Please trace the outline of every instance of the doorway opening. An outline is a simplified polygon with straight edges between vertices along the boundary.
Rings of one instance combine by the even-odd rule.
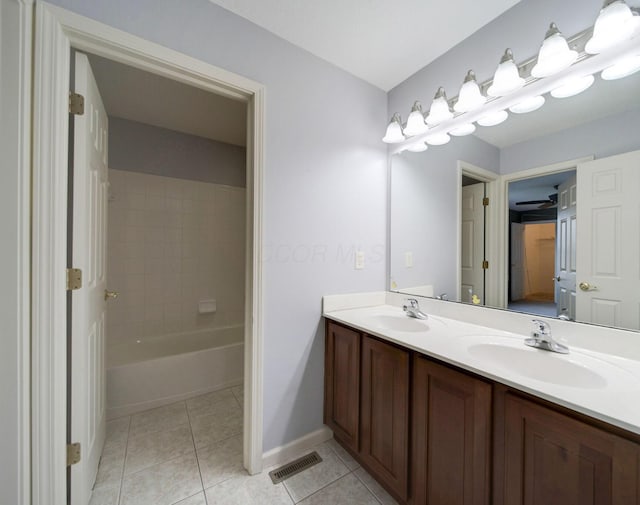
[[[236,459],[242,458],[243,376],[247,207],[246,177],[247,103],[221,96],[91,54],[73,51],[72,92],[82,95],[86,112],[74,116],[69,152],[73,154],[70,183],[70,267],[82,269],[85,274],[85,289],[72,294],[69,382],[70,401],[70,440],[81,443],[85,456],[70,472],[71,503],[87,503],[93,488],[112,484],[113,473],[124,475],[177,456],[190,444],[200,448],[233,436],[238,438]],[[156,447],[149,462],[131,455],[130,446],[142,443]],[[181,435],[185,438],[178,450],[174,445]]]
[[[56,463],[66,459],[68,437],[67,350],[67,313],[65,272],[68,281],[74,277],[67,272],[67,246],[69,131],[71,48],[125,64],[177,82],[244,102],[247,108],[246,194],[246,232],[244,328],[244,419],[242,431],[242,465],[252,474],[262,471],[262,240],[262,220],[264,145],[264,87],[259,83],[48,4],[36,4],[36,31],[34,76],[33,151],[33,222],[40,224],[32,230],[32,261],[36,282],[32,292],[32,420],[32,442],[36,456],[32,461],[32,480],[34,492],[61,504],[67,500],[67,468]]]
[[[537,315],[575,319],[575,264],[576,255],[575,232],[577,224],[576,201],[576,171],[576,169],[510,182],[508,186],[509,218],[509,236],[508,309]]]

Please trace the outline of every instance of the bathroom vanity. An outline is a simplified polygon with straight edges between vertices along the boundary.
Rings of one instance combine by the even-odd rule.
[[[569,339],[571,354],[561,355],[524,346],[524,335],[432,314],[426,321],[408,318],[398,304],[390,304],[375,305],[370,298],[362,307],[325,303],[326,332],[324,422],[333,430],[335,439],[401,503],[438,505],[593,504],[640,504],[640,362],[584,348]],[[437,308],[436,300],[425,302]]]

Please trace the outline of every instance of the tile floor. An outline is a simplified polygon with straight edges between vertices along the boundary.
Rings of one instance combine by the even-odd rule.
[[[238,386],[115,420],[107,422],[107,437],[90,505],[290,505],[299,503],[303,505],[396,505],[395,501],[332,439],[314,448],[323,459],[321,463],[276,485],[271,484],[267,468],[261,475],[249,476],[242,466],[242,387]]]

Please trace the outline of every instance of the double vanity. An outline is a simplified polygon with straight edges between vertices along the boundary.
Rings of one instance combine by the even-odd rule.
[[[640,503],[640,359],[626,348],[638,349],[633,336],[611,330],[608,339],[589,338],[600,330],[596,327],[555,322],[536,321],[521,315],[421,298],[417,307],[397,293],[377,293],[360,295],[325,297],[323,312],[326,319],[324,419],[337,441],[357,459],[399,503],[441,505],[472,505],[558,504],[567,505]],[[526,338],[530,344],[553,341],[569,353],[553,352],[526,345]],[[421,311],[428,319],[411,318]]]

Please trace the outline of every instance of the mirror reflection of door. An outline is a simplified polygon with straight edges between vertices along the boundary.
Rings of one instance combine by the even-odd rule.
[[[580,227],[577,240],[578,246],[578,268],[577,319],[603,325],[636,329],[640,328],[640,205],[637,198],[640,193],[640,150],[580,164],[578,170],[578,211],[580,215]]]
[[[571,318],[575,317],[575,226],[576,222],[575,203],[575,170],[514,181],[509,184],[509,285],[508,308],[512,310],[551,317],[563,314]],[[565,200],[561,201],[562,212],[558,209],[559,198],[566,185]],[[558,278],[564,279],[564,284],[557,283]],[[567,221],[561,224],[560,215]],[[573,184],[568,182],[573,176]],[[573,277],[568,273],[573,271]]]
[[[461,290],[460,301],[465,303],[485,304],[485,208],[484,204],[485,192],[485,183],[476,180],[464,174],[462,179],[461,218]]]
[[[566,181],[560,184],[558,188],[558,204],[557,227],[555,291],[555,299],[557,306],[557,316],[564,316],[575,321],[576,313],[576,266],[577,212],[576,200],[577,196],[577,180],[575,174]]]

